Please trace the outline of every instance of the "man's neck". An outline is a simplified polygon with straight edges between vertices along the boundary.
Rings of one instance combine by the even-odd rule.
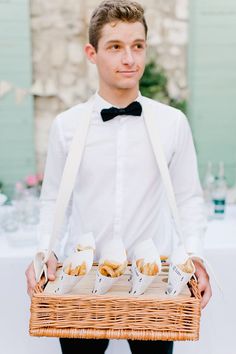
[[[99,89],[98,94],[105,100],[114,106],[121,108],[123,108],[125,107],[135,100],[136,100],[139,94],[139,90],[137,89],[130,91],[132,90],[120,90],[116,92],[107,92],[103,90]]]

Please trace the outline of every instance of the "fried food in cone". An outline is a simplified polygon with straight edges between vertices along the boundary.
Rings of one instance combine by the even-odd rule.
[[[72,267],[72,263],[71,263],[64,268],[64,272],[68,275],[75,276],[81,276],[86,274],[86,263],[84,262],[82,262],[82,264],[77,266],[73,268]]]
[[[121,264],[117,262],[107,260],[103,260],[105,261],[101,264],[100,264],[98,268],[100,273],[104,276],[115,278],[120,276],[123,275],[127,266],[127,262],[125,262],[122,264]]]
[[[178,265],[178,266],[183,272],[188,273],[192,273],[194,272],[194,268],[192,260],[189,258],[185,263],[181,264]]]
[[[145,274],[143,275],[153,276],[157,275],[159,271],[158,266],[156,262],[148,263],[144,263],[144,259],[142,258],[143,259],[139,259],[136,261],[136,265],[140,273]]]
[[[76,247],[76,250],[80,252],[81,251],[88,250],[92,249],[90,250],[94,250],[93,247],[89,246],[84,246],[80,244],[79,243]]]

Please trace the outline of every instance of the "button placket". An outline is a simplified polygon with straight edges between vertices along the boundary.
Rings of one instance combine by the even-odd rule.
[[[114,217],[113,234],[114,238],[119,238],[121,235],[122,218],[123,206],[123,192],[124,188],[123,183],[124,173],[123,168],[124,170],[124,156],[125,134],[125,130],[126,126],[125,125],[126,119],[122,118],[119,121],[119,123],[117,137],[116,163],[116,182],[115,187],[116,185],[115,198],[115,208]]]

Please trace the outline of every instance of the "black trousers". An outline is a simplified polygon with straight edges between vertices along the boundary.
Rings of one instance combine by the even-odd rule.
[[[109,344],[109,340],[103,339],[98,340],[92,339],[82,339],[60,338],[61,349],[63,354],[104,354]],[[172,354],[173,348],[173,342],[167,341],[134,341],[130,340],[128,341],[132,354]]]

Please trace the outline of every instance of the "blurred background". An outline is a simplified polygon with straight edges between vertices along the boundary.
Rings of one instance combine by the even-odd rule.
[[[37,244],[36,230],[39,219],[39,196],[43,178],[49,131],[51,124],[56,115],[75,104],[85,101],[97,89],[96,68],[86,60],[82,49],[87,40],[88,23],[91,13],[100,0],[0,0],[0,265],[1,273],[0,326],[1,354],[21,354],[61,353],[57,339],[29,338],[28,333],[29,307],[24,276],[24,270],[32,258]],[[206,254],[215,271],[223,289],[223,297],[213,280],[214,298],[202,315],[201,340],[197,343],[176,343],[175,354],[220,354],[235,352],[234,334],[236,313],[232,293],[236,292],[234,277],[236,250],[236,62],[236,0],[138,0],[144,7],[149,28],[147,65],[140,89],[143,94],[181,109],[187,116],[192,129],[198,160],[199,170],[208,212],[208,228],[205,245]],[[119,345],[113,341],[107,353],[130,353],[126,343],[121,341]],[[222,267],[223,262],[227,267]]]
[[[87,40],[88,23],[92,10],[100,2],[96,0],[57,0],[53,1],[41,0],[0,0],[0,179],[3,191],[10,196],[14,193],[15,183],[23,180],[30,175],[43,174],[47,147],[48,133],[52,121],[58,113],[77,103],[84,101],[95,91],[97,86],[95,66],[89,64],[83,53],[83,47]],[[208,161],[212,162],[212,174],[217,175],[220,161],[224,162],[225,174],[228,186],[234,186],[236,175],[236,101],[236,72],[235,67],[236,47],[235,34],[236,30],[235,1],[210,0],[206,1],[170,0],[146,0],[140,2],[144,5],[149,29],[148,39],[149,49],[147,63],[147,69],[141,84],[141,91],[149,96],[178,107],[186,113],[192,128],[198,156],[199,167],[202,183],[206,173]]]

